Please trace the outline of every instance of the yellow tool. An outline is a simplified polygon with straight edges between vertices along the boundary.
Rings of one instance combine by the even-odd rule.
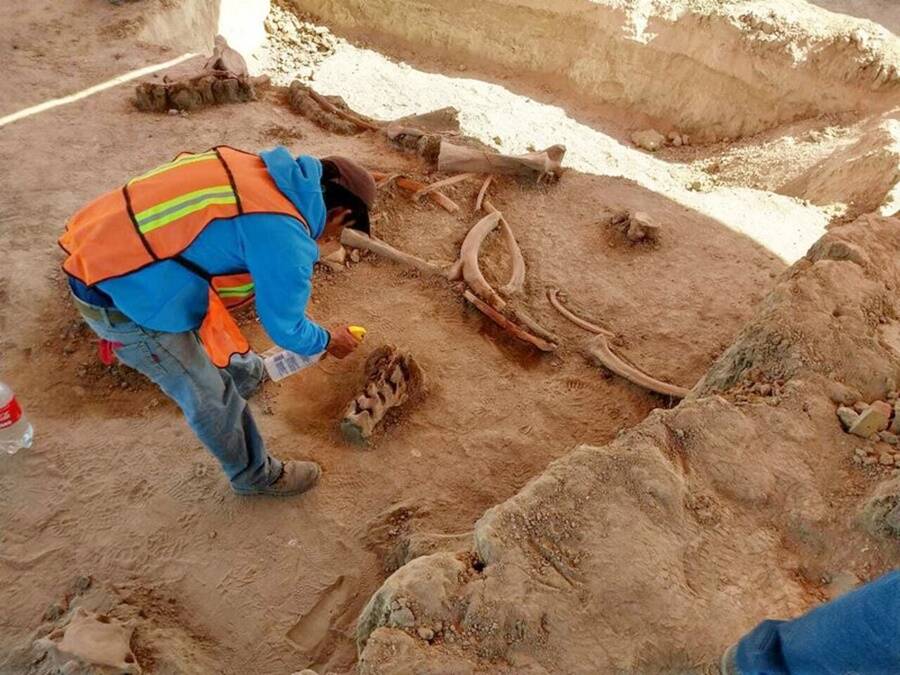
[[[363,340],[367,332],[367,331],[363,326],[349,325],[348,330],[353,337],[359,342]]]

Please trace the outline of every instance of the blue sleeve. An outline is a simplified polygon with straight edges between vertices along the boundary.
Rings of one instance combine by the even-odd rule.
[[[311,294],[314,263],[318,260],[318,246],[297,221],[287,216],[275,215],[260,215],[243,218],[240,229],[246,264],[255,284],[257,310],[264,328],[275,343],[281,347],[305,356],[319,353],[327,347],[329,336],[327,331],[306,317],[306,308]]]

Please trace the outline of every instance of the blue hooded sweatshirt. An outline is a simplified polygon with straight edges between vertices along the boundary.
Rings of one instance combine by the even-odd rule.
[[[277,187],[304,216],[311,230],[310,234],[298,221],[286,215],[252,214],[212,222],[181,255],[213,276],[249,272],[255,284],[256,307],[263,326],[273,341],[281,347],[303,355],[317,354],[325,349],[329,339],[328,332],[307,318],[305,312],[310,297],[313,268],[319,254],[316,239],[324,229],[326,213],[321,187],[322,166],[318,159],[308,156],[292,157],[286,148],[280,146],[260,154]],[[97,283],[100,294],[71,278],[70,284],[75,295],[85,302],[102,306],[111,304],[140,326],[162,332],[185,332],[199,328],[208,310],[208,282],[174,261],[161,261],[126,276]]]

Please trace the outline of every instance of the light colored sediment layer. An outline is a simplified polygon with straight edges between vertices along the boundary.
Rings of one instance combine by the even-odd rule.
[[[882,117],[878,117],[866,123],[852,143],[838,148],[826,158],[783,187],[781,191],[786,194],[798,196],[820,204],[838,201],[851,205],[859,213],[878,211],[889,216],[900,210],[900,197],[897,193],[897,187],[900,180],[900,111],[895,111]]]
[[[832,112],[881,110],[898,101],[900,52],[891,33],[873,23],[829,13],[800,0],[757,1],[683,0],[674,1],[564,0],[550,4],[536,0],[520,0],[395,2],[387,0],[293,0],[294,5],[359,38],[372,39],[381,50],[403,49],[447,63],[468,63],[491,67],[572,95],[583,103],[604,103],[652,115],[702,140],[755,133],[788,121]]]
[[[572,118],[562,108],[534,101],[499,85],[473,79],[428,73],[393,61],[377,53],[342,42],[317,68],[313,85],[323,93],[341,95],[352,108],[370,116],[387,120],[452,105],[460,110],[460,124],[463,132],[508,153],[516,154],[562,142],[567,148],[565,166],[599,175],[622,176],[708,216],[758,242],[787,262],[796,261],[823,233],[834,210],[805,204],[786,196],[739,186],[713,186],[705,173],[691,166],[668,162],[641,151]]]

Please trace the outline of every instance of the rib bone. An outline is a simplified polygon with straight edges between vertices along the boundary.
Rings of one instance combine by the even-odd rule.
[[[613,336],[613,333],[579,317],[565,307],[559,298],[559,290],[550,288],[548,292],[548,298],[555,309],[567,319],[582,328],[596,334],[587,344],[585,351],[586,355],[615,374],[637,385],[654,392],[678,398],[685,398],[690,390],[657,379],[626,362],[612,351],[607,338]]]
[[[651,391],[681,399],[685,397],[691,392],[687,389],[658,380],[629,364],[612,352],[607,339],[605,335],[597,335],[587,343],[585,351],[588,356],[617,375],[635,384]]]

